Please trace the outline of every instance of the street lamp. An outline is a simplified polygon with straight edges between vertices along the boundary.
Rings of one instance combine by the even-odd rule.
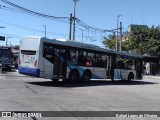
[[[75,26],[76,14],[75,16],[76,10],[76,2],[80,1],[78,0],[73,0],[74,2],[74,18],[73,31],[73,41],[75,41]]]
[[[116,43],[116,50],[118,50],[118,32],[119,26],[118,28],[119,17],[123,16],[122,15],[118,15],[117,18],[117,30]]]

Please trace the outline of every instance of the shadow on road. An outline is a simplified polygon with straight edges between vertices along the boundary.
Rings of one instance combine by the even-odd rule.
[[[124,81],[113,81],[115,82],[102,80],[101,81],[97,80],[93,80],[95,81],[91,81],[86,83],[65,83],[61,81],[58,82],[48,81],[32,82],[26,82],[26,83],[34,85],[49,87],[67,87],[65,88],[69,87],[68,88],[77,87],[81,87],[96,86],[100,86],[115,85],[144,85],[153,84],[157,84],[157,83],[142,81],[130,81],[132,82]]]
[[[11,72],[17,72],[17,69],[13,69],[9,70],[5,69],[3,71],[0,69],[2,74],[5,74]]]

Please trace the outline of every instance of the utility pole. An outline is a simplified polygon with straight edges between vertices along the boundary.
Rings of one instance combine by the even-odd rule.
[[[73,0],[74,2],[74,15],[73,19],[74,17],[73,30],[73,41],[75,41],[75,26],[76,14],[76,2],[80,1],[78,0]]]
[[[118,32],[119,26],[118,27],[119,18],[121,16],[123,15],[119,15],[117,17],[117,30],[116,43],[116,50],[118,50],[118,33],[119,31]]]
[[[120,22],[120,37],[121,35],[120,42],[120,51],[122,51],[122,22]]]
[[[46,37],[46,27],[47,26],[43,25],[45,29],[45,33],[44,31],[45,35],[45,39]]]
[[[73,17],[72,19],[72,14],[70,14],[70,25],[69,36],[69,40],[71,40],[72,32],[72,21]]]

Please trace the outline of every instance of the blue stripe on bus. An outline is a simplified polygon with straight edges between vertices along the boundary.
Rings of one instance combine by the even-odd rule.
[[[83,72],[86,70],[81,67],[77,66],[73,66],[67,65],[67,66],[70,70],[75,68],[78,69],[79,72],[81,77],[82,77],[83,73]],[[103,78],[93,73],[92,74],[92,78],[95,79],[103,79]]]
[[[123,81],[123,79],[122,72],[120,70],[120,76]]]
[[[92,78],[95,79],[105,79],[97,75],[92,73]]]
[[[22,67],[18,67],[18,69],[19,73],[20,73],[33,76],[39,77],[40,75],[40,69],[30,68]]]

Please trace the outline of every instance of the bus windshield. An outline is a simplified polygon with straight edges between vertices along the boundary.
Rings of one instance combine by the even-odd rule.
[[[3,50],[3,52],[1,52],[1,57],[7,58],[11,58],[11,54],[10,51],[6,50]]]

